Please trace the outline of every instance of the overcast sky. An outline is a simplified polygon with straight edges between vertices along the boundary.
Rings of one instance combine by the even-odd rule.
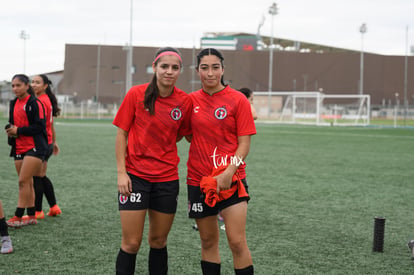
[[[357,50],[361,50],[361,34],[358,30],[363,23],[367,23],[367,31],[363,37],[364,51],[388,55],[404,55],[411,52],[410,48],[414,43],[414,0],[262,0],[133,0],[133,37],[132,41],[134,46],[152,46],[199,47],[200,39],[205,32],[243,32],[256,34],[263,15],[265,20],[260,33],[267,36],[271,35],[271,17],[267,12],[273,2],[277,3],[278,13],[274,18],[274,33],[276,37]],[[130,0],[0,0],[0,80],[8,80],[15,74],[24,72],[29,75],[54,71],[63,69],[65,44],[91,44],[124,45],[130,41]],[[23,29],[29,37],[25,40],[19,37]],[[408,25],[408,41],[406,38]]]

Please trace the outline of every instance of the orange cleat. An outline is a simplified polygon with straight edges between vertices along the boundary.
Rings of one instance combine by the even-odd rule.
[[[7,225],[10,227],[16,228],[20,228],[22,225],[22,218],[20,217],[15,216],[11,218],[7,221]]]
[[[47,215],[50,216],[57,216],[61,214],[62,212],[58,205],[56,204],[52,207],[51,207]]]
[[[39,219],[44,219],[45,215],[43,211],[44,210],[40,211],[36,211],[35,214],[36,218]]]
[[[35,225],[37,224],[37,220],[35,215],[31,216],[26,216],[28,215],[24,216],[23,215],[21,222],[23,226],[30,225]]]
[[[36,219],[44,219],[45,216],[43,211],[36,211],[35,214]],[[23,216],[22,219],[23,223],[28,223],[26,222],[29,220],[29,216],[27,215]],[[22,224],[24,225],[26,224]]]

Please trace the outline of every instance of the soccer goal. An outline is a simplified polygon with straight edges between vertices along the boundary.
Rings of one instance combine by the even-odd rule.
[[[329,95],[318,92],[260,92],[254,92],[254,97],[255,107],[259,117],[264,118],[281,123],[318,125],[345,126],[365,126],[370,124],[370,95],[348,94],[343,94]]]

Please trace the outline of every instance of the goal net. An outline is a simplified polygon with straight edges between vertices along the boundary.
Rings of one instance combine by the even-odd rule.
[[[365,126],[370,124],[370,95],[347,94],[329,95],[318,92],[260,92],[254,92],[254,105],[260,118],[264,118],[281,123],[320,125],[345,126]]]

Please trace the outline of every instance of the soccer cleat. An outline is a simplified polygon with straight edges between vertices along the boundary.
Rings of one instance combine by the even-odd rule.
[[[45,216],[43,210],[41,211],[36,211],[35,214],[36,218],[39,219],[44,219]]]
[[[57,216],[61,214],[62,212],[58,205],[56,204],[52,207],[51,207],[47,215],[50,216]]]
[[[20,228],[22,225],[22,218],[20,217],[15,216],[11,218],[7,221],[7,225],[10,227],[16,228]]]
[[[41,211],[36,211],[35,214],[36,219],[44,219],[45,216],[43,210]],[[26,215],[22,217],[22,221],[24,222],[28,220],[30,218],[28,217],[30,216]]]
[[[12,243],[10,236],[4,236],[2,237],[1,238],[1,254],[6,254],[11,253],[13,252],[13,248]]]
[[[35,225],[37,224],[37,220],[35,215],[31,216],[24,216],[23,215],[22,220],[21,222],[23,226],[30,225]]]
[[[410,240],[408,243],[408,247],[411,251],[412,255],[411,259],[414,260],[414,240]]]

